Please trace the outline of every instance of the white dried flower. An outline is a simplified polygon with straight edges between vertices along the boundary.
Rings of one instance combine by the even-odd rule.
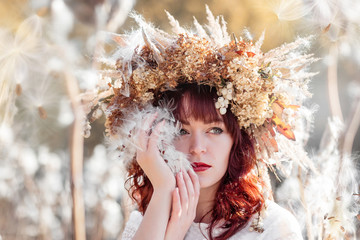
[[[222,106],[221,105],[219,102],[215,102],[215,108],[218,109]]]
[[[232,100],[233,97],[231,93],[228,93],[226,96],[227,101],[228,100]]]
[[[220,114],[222,115],[226,114],[226,110],[227,112],[226,108],[222,107],[221,109],[220,107]]]

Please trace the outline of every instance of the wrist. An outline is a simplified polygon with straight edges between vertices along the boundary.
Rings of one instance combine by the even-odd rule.
[[[178,232],[176,232],[166,231],[165,236],[165,240],[184,240],[186,233],[185,234],[181,234]]]
[[[164,181],[163,181],[160,183],[154,184],[153,186],[154,192],[163,192],[161,193],[167,192],[171,192],[175,189],[176,185],[176,183],[175,178],[171,178]]]
[[[153,195],[154,194],[162,195],[165,194],[169,194],[171,195],[174,190],[176,186],[175,183],[173,184],[165,184],[160,186],[154,187]]]

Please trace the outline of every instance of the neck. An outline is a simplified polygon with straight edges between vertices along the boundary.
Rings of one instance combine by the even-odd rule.
[[[213,208],[215,200],[216,193],[218,188],[218,186],[211,186],[213,187],[206,188],[202,188],[200,191],[199,199],[196,211],[196,216],[194,222],[199,223],[197,222],[210,223],[211,221],[211,212],[210,212]]]

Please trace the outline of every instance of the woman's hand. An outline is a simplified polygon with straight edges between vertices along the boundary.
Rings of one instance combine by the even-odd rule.
[[[172,191],[175,187],[175,179],[174,175],[171,170],[165,162],[161,156],[157,145],[158,137],[160,133],[161,129],[164,125],[164,121],[158,123],[150,130],[157,117],[157,113],[148,116],[143,123],[143,129],[138,131],[138,142],[141,148],[137,150],[136,159],[138,163],[149,179],[154,189],[154,191],[167,189]]]
[[[196,209],[199,198],[200,186],[199,182],[198,177],[192,169],[187,172],[182,170],[178,173],[176,177],[177,187],[173,192],[172,197],[172,207],[170,219],[166,231],[165,236],[165,240],[184,239],[185,235],[187,232],[196,215]]]

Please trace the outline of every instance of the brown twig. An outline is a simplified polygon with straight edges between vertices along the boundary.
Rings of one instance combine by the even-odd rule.
[[[74,240],[86,240],[85,225],[85,216],[83,194],[82,190],[83,180],[83,143],[84,141],[82,133],[82,128],[83,112],[80,104],[79,97],[79,89],[75,77],[70,73],[66,71],[65,77],[68,94],[71,101],[72,108],[74,115],[74,119],[71,138],[71,157],[70,161],[71,169],[71,188],[73,205],[72,214],[73,218]]]

